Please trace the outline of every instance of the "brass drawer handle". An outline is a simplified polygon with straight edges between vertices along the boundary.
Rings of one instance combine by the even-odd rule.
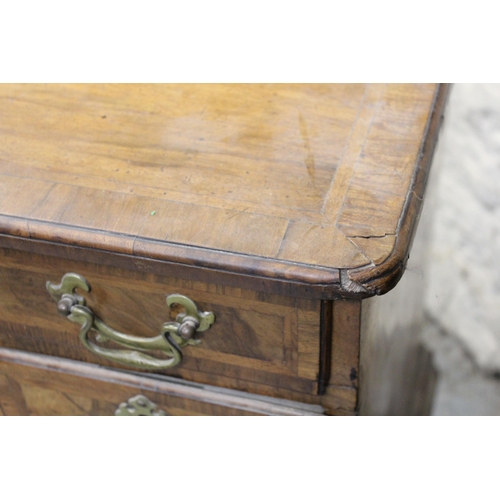
[[[174,367],[182,361],[182,353],[180,348],[186,345],[198,345],[201,341],[193,338],[195,333],[208,330],[215,320],[213,312],[200,312],[193,301],[184,295],[172,294],[166,297],[167,305],[179,304],[184,307],[185,313],[178,314],[175,322],[171,321],[162,324],[159,336],[145,338],[121,333],[108,326],[102,321],[86,306],[85,299],[75,292],[76,287],[89,293],[91,286],[84,277],[75,273],[66,273],[58,286],[48,281],[46,285],[48,291],[57,304],[59,313],[66,317],[71,321],[81,325],[79,337],[84,346],[92,352],[112,361],[140,370],[160,370]],[[125,350],[105,348],[93,342],[89,337],[91,330],[97,331],[96,341],[100,343],[110,341],[132,349]],[[145,353],[154,350],[161,351],[169,357],[166,359],[153,357]]]
[[[166,413],[160,409],[146,397],[141,395],[136,395],[136,396],[129,398],[127,402],[124,402],[119,405],[115,412],[115,416],[166,416]]]

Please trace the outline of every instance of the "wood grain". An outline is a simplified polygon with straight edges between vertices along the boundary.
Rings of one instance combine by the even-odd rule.
[[[0,130],[0,233],[30,238],[34,250],[42,240],[242,274],[289,281],[330,288],[330,294],[356,299],[387,291],[396,281],[385,276],[399,276],[416,222],[421,198],[415,190],[416,173],[426,171],[437,136],[446,87],[430,84],[408,85],[0,85],[2,119]],[[338,278],[346,268],[348,280]]]
[[[359,357],[362,301],[352,301],[340,300],[333,303],[333,327],[331,361],[332,371],[330,380],[330,384],[349,387],[357,389],[359,385]]]
[[[58,316],[44,287],[46,279],[56,282],[69,270],[86,276],[94,287],[87,303],[105,322],[122,331],[142,336],[156,335],[161,324],[169,319],[164,297],[171,292],[187,295],[218,317],[213,329],[200,335],[202,345],[185,348],[183,363],[167,373],[155,374],[155,380],[173,384],[164,401],[175,408],[174,414],[225,414],[229,411],[260,413],[246,407],[174,395],[180,380],[246,392],[264,397],[285,398],[298,404],[320,405],[328,415],[354,415],[359,407],[362,413],[398,413],[411,406],[423,408],[428,400],[424,378],[415,376],[415,366],[424,359],[413,348],[414,321],[406,320],[400,340],[390,319],[401,309],[414,310],[405,284],[396,299],[360,301],[389,291],[402,276],[416,230],[448,89],[447,85],[0,85],[0,347],[28,351],[5,355],[6,369],[0,372],[1,414],[105,414],[115,404],[111,387],[123,385],[124,377],[138,377],[139,385],[151,378],[112,370],[121,367],[96,358],[78,343],[77,326]],[[417,395],[409,402],[408,392],[388,383],[387,370],[411,381]],[[96,396],[91,380],[109,384]],[[64,366],[65,376],[57,375],[54,366]],[[79,382],[86,388],[81,394],[74,389]],[[158,393],[163,391],[151,386],[151,399]],[[91,369],[80,362],[103,364]],[[49,364],[45,355],[58,357]],[[382,339],[394,337],[389,346]]]
[[[216,311],[217,319],[212,329],[200,335],[202,345],[184,349],[185,356],[180,366],[165,373],[185,380],[312,404],[322,404],[330,414],[353,413],[357,399],[340,384],[326,378],[322,382],[330,385],[324,397],[318,396],[318,378],[320,374],[320,349],[325,347],[320,334],[320,302],[179,278],[128,270],[120,268],[31,254],[3,248],[0,252],[0,346],[119,368],[124,368],[101,359],[84,349],[78,339],[78,327],[57,314],[55,305],[45,290],[45,280],[50,279],[55,281],[67,270],[76,266],[76,270],[88,278],[94,288],[86,298],[92,309],[112,326],[125,332],[143,336],[156,335],[161,324],[169,319],[164,296],[174,291],[193,297],[201,306]],[[353,360],[340,354],[333,359],[334,369],[348,374]],[[352,334],[351,328],[346,334]]]
[[[184,358],[180,368],[167,371],[179,375],[181,369],[183,377],[196,381],[199,372],[209,372],[269,385],[315,393],[317,389],[320,352],[320,302],[259,292],[245,289],[138,272],[134,273],[121,269],[0,249],[0,345],[7,347],[115,366],[86,351],[78,339],[78,326],[59,316],[56,311],[56,306],[45,289],[46,280],[57,284],[66,272],[77,272],[87,278],[92,286],[92,292],[86,296],[87,304],[99,318],[117,330],[134,335],[149,337],[157,335],[163,323],[171,320],[165,298],[172,293],[180,293],[193,299],[202,309],[215,312],[216,322],[209,331],[198,335],[202,343],[196,347],[187,346],[183,348]]]

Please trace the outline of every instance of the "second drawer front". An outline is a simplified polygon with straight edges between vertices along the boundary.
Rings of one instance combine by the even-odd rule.
[[[169,377],[158,378],[121,372],[86,363],[47,356],[0,348],[0,415],[110,415],[159,415],[163,416],[208,415],[322,415],[321,407],[262,397],[257,397],[235,391],[218,389],[191,383],[179,382]]]

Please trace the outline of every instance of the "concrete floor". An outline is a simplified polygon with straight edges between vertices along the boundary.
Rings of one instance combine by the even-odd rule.
[[[427,285],[426,308],[430,323],[424,334],[425,343],[432,350],[439,375],[433,413],[437,415],[500,415],[500,84],[455,84],[452,89],[439,142],[439,151],[436,161],[439,172],[436,212],[430,251],[431,259],[426,273]]]

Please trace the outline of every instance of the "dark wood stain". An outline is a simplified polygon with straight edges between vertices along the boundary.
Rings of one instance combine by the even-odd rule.
[[[318,394],[323,395],[329,382],[331,370],[331,357],[332,341],[333,319],[333,310],[331,301],[321,301],[320,320],[320,356],[319,365],[318,388]]]

